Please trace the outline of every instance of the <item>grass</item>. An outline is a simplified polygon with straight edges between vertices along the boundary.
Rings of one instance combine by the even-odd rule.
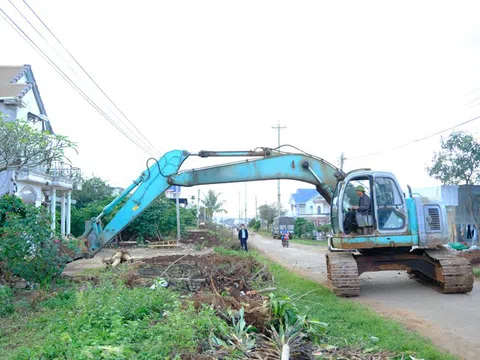
[[[65,288],[37,304],[34,308],[24,305],[23,310],[2,319],[0,325],[0,359],[178,359],[181,353],[196,353],[199,345],[209,338],[211,331],[219,327],[221,321],[210,308],[195,310],[191,302],[186,301],[178,294],[167,289],[151,290],[147,288],[128,288],[110,273],[106,275],[97,286],[93,287],[86,283],[87,289]]]
[[[0,322],[0,359],[178,359],[181,353],[197,353],[200,347],[206,345],[212,331],[222,329],[223,321],[216,316],[214,310],[208,307],[196,311],[187,297],[167,289],[151,290],[147,288],[129,288],[124,285],[122,274],[125,268],[119,267],[116,272],[93,270],[88,272],[99,274],[100,282],[96,285],[85,283],[74,285],[65,283],[48,294],[40,291],[31,293],[38,296],[38,301],[22,301],[16,304],[16,313],[3,315]],[[307,280],[266,259],[254,251],[248,253],[216,247],[216,252],[241,257],[252,257],[268,266],[275,279],[276,295],[296,296],[296,304],[300,311],[312,318],[329,324],[324,342],[336,346],[360,347],[364,349],[386,350],[413,355],[417,358],[445,360],[455,358],[440,351],[428,340],[406,329],[398,323],[384,318],[362,305],[336,296],[329,290],[313,281]],[[4,291],[3,300],[11,299],[11,294]],[[372,343],[372,337],[379,339]],[[25,296],[27,292],[20,292]]]
[[[289,240],[289,242],[294,243],[312,246],[320,246],[327,247],[328,245],[326,240],[320,240],[322,241],[317,240],[301,239],[294,239],[296,238]]]
[[[473,273],[476,278],[480,278],[480,268],[474,268],[473,271]]]
[[[267,263],[275,279],[275,285],[278,289],[276,293],[290,296],[295,295],[303,295],[297,304],[299,310],[318,320],[329,324],[327,332],[329,345],[348,346],[368,348],[377,347],[382,350],[388,350],[398,353],[413,354],[416,358],[442,360],[455,359],[454,356],[441,351],[434,346],[429,339],[421,337],[418,333],[408,330],[396,321],[384,318],[365,306],[336,296],[327,288],[310,280],[304,279],[281,266],[263,257],[253,250],[249,254],[242,252],[227,252],[232,255],[237,254],[241,256],[253,256],[259,261]],[[378,342],[372,344],[371,337],[378,338]],[[219,252],[225,253],[223,249],[218,249]]]

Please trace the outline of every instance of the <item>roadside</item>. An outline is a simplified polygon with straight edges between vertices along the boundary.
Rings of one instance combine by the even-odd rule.
[[[269,260],[255,251],[247,253],[239,250],[238,240],[220,232],[218,238],[211,237],[211,231],[189,234],[197,240],[178,250],[133,247],[128,249],[135,261],[108,268],[101,260],[114,254],[115,249],[104,249],[94,258],[69,264],[63,278],[48,289],[5,291],[2,298],[9,303],[9,309],[0,325],[0,359],[53,358],[91,358],[186,359],[247,358],[280,358],[284,341],[272,331],[290,337],[292,359],[303,360],[324,359],[395,360],[415,358],[419,359],[452,360],[452,356],[441,351],[429,341],[406,329],[397,322],[385,319],[366,307],[335,296],[323,286]],[[295,244],[308,250],[315,247]],[[209,246],[201,251],[194,250],[205,246]]]
[[[352,300],[366,305],[383,315],[399,321],[409,329],[414,330],[431,339],[437,345],[464,359],[478,359],[478,350],[480,346],[480,338],[477,333],[478,325],[480,321],[480,312],[477,308],[480,304],[480,284],[476,282],[473,291],[469,294],[443,295],[408,278],[405,272],[388,271],[376,273],[367,273],[361,275],[361,296]],[[269,239],[258,235],[251,244],[269,258],[278,263],[310,279],[323,284],[327,284],[327,279],[325,258],[326,248],[297,244],[293,243],[289,249],[282,248],[278,240]]]

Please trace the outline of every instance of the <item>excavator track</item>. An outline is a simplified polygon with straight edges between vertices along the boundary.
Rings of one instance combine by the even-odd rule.
[[[408,271],[409,277],[425,285],[429,286],[442,293],[448,294],[459,293],[467,293],[472,291],[474,282],[473,272],[470,262],[466,259],[452,255],[445,251],[439,250],[427,250],[423,256],[426,256],[428,261],[435,264],[435,268],[436,278],[434,279],[417,270]]]
[[[360,292],[360,287],[357,263],[356,262],[353,256],[350,252],[330,252],[326,254],[327,272],[329,283],[334,293],[339,296],[350,297],[359,296]]]

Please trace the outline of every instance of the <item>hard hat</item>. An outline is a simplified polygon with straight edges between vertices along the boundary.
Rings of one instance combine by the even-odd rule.
[[[356,191],[358,191],[365,192],[365,191],[364,187],[359,185],[359,186],[356,187]]]

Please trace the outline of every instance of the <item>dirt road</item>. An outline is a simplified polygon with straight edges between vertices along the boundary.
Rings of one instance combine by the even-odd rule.
[[[408,328],[416,331],[429,338],[438,346],[443,348],[462,359],[472,360],[480,358],[480,283],[476,281],[473,291],[469,294],[455,294],[449,295],[441,294],[408,278],[405,272],[390,271],[386,272],[368,273],[360,275],[361,285],[361,296],[352,300],[370,307],[382,314],[400,321]],[[290,248],[282,248],[279,240],[273,240],[257,235],[249,243],[253,246],[272,259],[315,281],[326,284],[327,280],[325,258],[326,248],[291,243]]]

